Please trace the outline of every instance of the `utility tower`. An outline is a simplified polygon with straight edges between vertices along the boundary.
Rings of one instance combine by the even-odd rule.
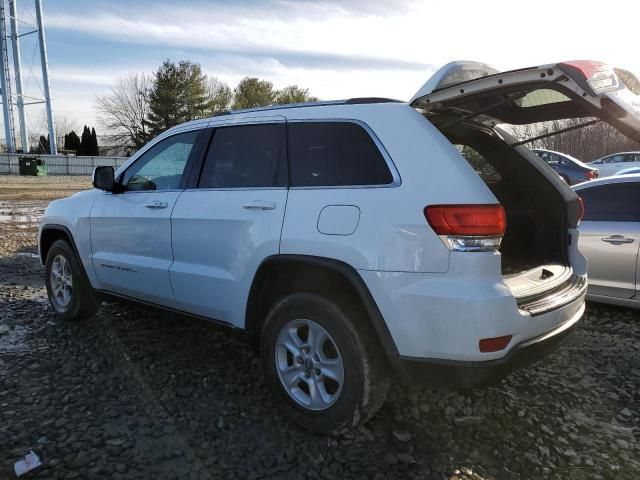
[[[8,0],[11,31],[9,36],[7,32],[5,0],[0,0],[0,93],[2,98],[4,129],[7,151],[11,153],[16,151],[14,120],[14,104],[17,108],[22,152],[28,152],[29,148],[28,134],[24,106],[44,103],[46,108],[48,129],[51,154],[57,155],[57,148],[53,113],[51,101],[47,53],[41,0],[34,0],[36,25],[17,18],[17,0]],[[32,34],[37,34],[43,84],[42,88],[43,98],[29,96],[25,95],[23,90],[20,45],[20,38]],[[9,39],[12,45],[13,70],[15,81],[15,93],[12,92],[11,71],[9,63]],[[19,24],[25,25],[31,29],[23,33],[19,33]]]

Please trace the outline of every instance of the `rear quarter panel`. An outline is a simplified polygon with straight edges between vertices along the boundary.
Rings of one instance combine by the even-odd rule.
[[[342,119],[362,122],[369,127],[393,162],[399,174],[400,182],[399,186],[336,188],[290,188],[281,242],[281,253],[323,256],[343,261],[360,270],[419,272],[447,272],[449,264],[449,251],[427,223],[423,213],[424,206],[435,204],[458,203],[498,203],[494,196],[452,144],[424,118],[407,104],[343,105],[313,109],[300,108],[287,112],[288,121],[305,120]],[[317,225],[320,213],[327,205],[355,205],[361,210],[357,229],[351,235],[329,235],[320,233]]]

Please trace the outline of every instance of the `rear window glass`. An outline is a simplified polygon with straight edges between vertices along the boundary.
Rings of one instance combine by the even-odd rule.
[[[371,137],[361,126],[351,122],[304,122],[289,124],[289,151],[291,167],[291,186],[346,186],[369,185],[384,185],[392,183],[393,177],[382,154]]]
[[[580,190],[576,193],[583,199],[585,210],[583,220],[588,221],[605,221],[636,222],[640,221],[640,184],[636,183],[621,183],[616,184],[593,187]]]
[[[216,128],[204,164],[199,185],[202,188],[238,188],[261,187],[287,186],[286,154],[286,130],[284,124],[262,124]]]
[[[539,89],[528,93],[523,97],[514,101],[514,103],[520,107],[527,108],[563,102],[570,101],[570,98],[563,94],[555,90],[549,89]]]

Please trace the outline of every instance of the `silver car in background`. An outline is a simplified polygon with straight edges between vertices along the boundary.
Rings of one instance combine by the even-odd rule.
[[[640,173],[602,178],[573,186],[576,192],[583,200],[585,212],[579,227],[579,248],[588,260],[588,299],[593,301],[640,308],[640,261],[639,257],[640,235]]]
[[[612,154],[588,163],[589,167],[597,168],[601,177],[611,176],[617,174],[620,170],[635,167],[640,167],[640,152],[622,152],[620,153]]]

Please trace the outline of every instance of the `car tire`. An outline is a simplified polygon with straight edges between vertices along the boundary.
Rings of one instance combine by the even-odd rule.
[[[49,301],[57,318],[61,320],[78,320],[93,317],[97,311],[99,304],[95,292],[91,286],[82,266],[70,245],[64,240],[56,240],[48,251],[45,264],[45,282]]]
[[[338,434],[367,421],[379,410],[385,400],[389,386],[389,378],[386,360],[378,354],[377,341],[364,329],[357,326],[354,313],[349,314],[336,303],[321,296],[310,293],[295,293],[283,298],[272,307],[262,328],[260,343],[261,361],[278,406],[285,415],[303,428],[322,434]]]

